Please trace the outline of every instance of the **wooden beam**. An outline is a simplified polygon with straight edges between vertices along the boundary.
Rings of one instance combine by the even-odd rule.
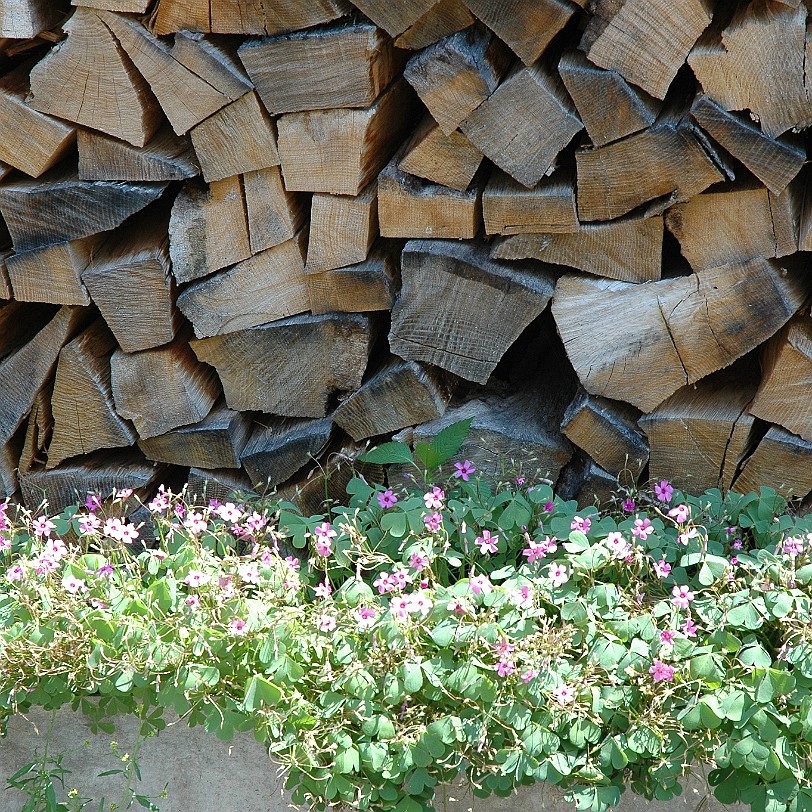
[[[483,26],[476,25],[446,37],[412,56],[403,72],[405,79],[410,83],[437,123],[444,134],[450,135],[470,113],[494,92],[510,65],[510,54],[501,41]]]
[[[192,323],[197,339],[242,330],[301,313],[309,309],[309,299],[304,264],[307,236],[304,229],[297,237],[252,256],[228,269],[196,282],[185,288],[178,298],[178,307]]]
[[[120,48],[110,30],[93,10],[79,7],[64,27],[68,37],[35,65],[30,74],[30,96],[26,102],[36,110],[101,131],[140,147],[145,145],[159,127],[162,120],[161,110],[147,83]]]
[[[110,358],[117,345],[113,335],[102,319],[98,319],[63,348],[59,355],[51,404],[54,422],[53,435],[48,451],[47,469],[53,468],[65,459],[105,448],[131,447],[138,437],[131,423],[121,418],[115,411],[111,387]]]
[[[172,342],[157,348],[131,353],[116,349],[111,358],[111,384],[116,411],[120,416],[133,422],[139,436],[143,439],[163,434],[172,429],[202,420],[210,411],[221,391],[214,369],[198,362],[188,344],[188,336],[183,332]],[[148,387],[143,386],[145,381],[151,382]]]
[[[241,455],[251,430],[251,420],[247,415],[232,410],[221,404],[214,407],[208,415],[195,424],[179,427],[161,435],[138,440],[138,445],[147,459],[191,468],[239,468]]]
[[[559,153],[583,127],[558,75],[540,62],[530,67],[524,67],[514,72],[472,113],[461,123],[460,128],[470,141],[498,166],[525,186],[532,186],[553,170]]]
[[[302,226],[306,218],[306,201],[303,195],[288,192],[285,188],[279,166],[245,173],[243,183],[251,254],[255,254],[293,238]]]
[[[452,393],[452,388],[448,379],[440,375],[437,370],[415,362],[392,357],[388,363],[363,383],[361,387],[339,405],[333,416],[334,422],[357,441],[378,435],[389,434],[404,428],[437,419],[444,414]]]
[[[557,171],[548,178],[543,178],[529,189],[496,167],[492,171],[482,197],[485,232],[489,234],[545,234],[577,232],[580,228],[577,217],[574,176],[564,170]]]
[[[186,182],[173,203],[169,225],[170,251],[173,273],[177,281],[182,283],[205,276],[217,270],[251,257],[251,250],[244,193],[240,177],[234,176],[204,186],[200,183]]]
[[[366,259],[370,249],[378,234],[378,184],[374,180],[356,196],[336,195],[317,193],[312,196],[310,216],[310,231],[307,252],[306,273],[318,273],[362,262]]]
[[[806,152],[799,137],[789,134],[780,139],[768,136],[752,121],[728,111],[719,104],[704,94],[698,94],[691,107],[691,114],[695,121],[719,144],[742,163],[775,194],[780,194],[800,172],[806,159]]]
[[[485,383],[501,357],[526,326],[546,308],[553,290],[553,275],[537,262],[509,264],[489,258],[486,246],[480,243],[445,240],[410,240],[402,252],[402,289],[393,310],[389,341],[392,352],[405,359],[431,363],[469,380]]]
[[[93,181],[104,180],[145,182],[181,180],[199,175],[200,167],[189,140],[175,135],[167,123],[142,147],[135,147],[125,142],[93,131],[80,129],[77,135],[79,158],[78,173],[79,179]]]
[[[449,135],[442,132],[431,116],[426,116],[409,141],[397,165],[401,171],[458,191],[463,192],[469,187],[482,162],[484,156],[458,129]]]
[[[404,32],[418,21],[436,5],[439,0],[413,0],[407,3],[393,3],[386,0],[354,0],[354,5],[358,8],[377,25],[386,30],[390,35],[394,37]]]
[[[642,90],[631,85],[616,71],[602,69],[591,63],[581,51],[573,50],[565,53],[559,61],[558,70],[564,84],[574,103],[593,145],[601,146],[647,128],[653,124],[661,108],[661,102]]]
[[[627,81],[638,86],[658,99],[663,99],[674,78],[697,40],[711,21],[712,5],[708,0],[689,0],[676,4],[660,0],[599,0],[593,9],[594,14],[586,28],[580,46],[590,61],[600,67],[618,72]]]
[[[26,179],[5,183],[0,186],[0,206],[16,251],[22,252],[88,236],[112,229],[159,197],[167,187],[166,183],[146,183],[142,184],[100,181],[92,182],[80,180],[73,169],[59,165],[38,179]]]
[[[754,451],[744,462],[740,472],[733,484],[732,489],[740,493],[756,492],[766,482],[770,483],[780,495],[786,498],[801,498],[812,492],[812,444],[778,426],[772,426],[758,443]]]
[[[355,195],[373,179],[387,162],[409,128],[417,102],[408,84],[402,79],[397,79],[369,108],[320,110],[286,114],[278,119],[278,143],[286,189],[290,191],[309,191]]]
[[[35,37],[42,31],[49,28],[57,22],[61,14],[60,9],[53,4],[51,0],[1,0],[0,5],[0,37],[16,39],[25,39]]]
[[[270,38],[249,40],[240,46],[239,55],[264,105],[272,115],[318,109],[369,107],[398,74],[404,60],[396,52],[389,37],[374,25],[367,22],[340,23],[324,27],[305,30]]]
[[[476,21],[462,0],[439,0],[408,28],[395,39],[394,43],[396,47],[404,49],[419,50],[443,38],[466,28]]]
[[[573,267],[599,276],[630,282],[656,281],[660,279],[662,267],[663,217],[652,217],[620,220],[607,223],[583,224],[575,233],[521,234],[506,237],[496,244],[492,252],[494,258],[506,260],[525,259],[536,259],[549,263]]]
[[[327,413],[328,399],[335,391],[353,391],[359,387],[366,367],[373,334],[369,318],[356,314],[326,314],[297,316],[242,331],[191,341],[191,347],[200,360],[215,367],[222,382],[229,407],[238,410],[254,410],[272,414],[295,417],[324,417]]]
[[[196,156],[200,162],[204,179],[209,182],[244,173],[279,165],[275,126],[258,99],[256,93],[252,91],[227,105],[191,129],[191,138]]]

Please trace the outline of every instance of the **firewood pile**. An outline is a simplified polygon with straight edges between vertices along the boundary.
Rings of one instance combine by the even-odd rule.
[[[812,491],[812,273],[805,267],[812,244],[812,200],[807,199],[806,130],[812,123],[812,19],[802,0],[278,0],[86,0],[73,6],[50,0],[0,0],[0,298],[0,482],[5,493],[58,509],[87,492],[129,487],[145,495],[161,481],[292,490],[318,464],[322,471],[374,438],[424,439],[457,419],[474,418],[463,455],[492,476],[543,475],[586,502],[605,493],[618,476],[664,478],[692,490],[770,486],[800,497]]]

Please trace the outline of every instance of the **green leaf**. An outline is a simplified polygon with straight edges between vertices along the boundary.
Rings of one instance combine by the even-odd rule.
[[[255,675],[247,681],[246,685],[245,696],[243,702],[245,709],[250,712],[259,708],[265,705],[276,705],[282,697],[282,691],[275,685],[260,675]]]
[[[358,750],[354,747],[351,747],[343,749],[339,749],[335,756],[335,768],[338,773],[345,774],[352,772],[358,772],[360,767],[360,755]]]
[[[412,453],[408,445],[404,443],[391,441],[384,443],[359,456],[358,461],[381,464],[413,463],[413,458]]]
[[[421,689],[423,685],[423,672],[419,663],[411,662],[407,662],[403,664],[401,677],[403,681],[404,689],[410,694],[415,693]]]
[[[469,433],[471,425],[475,418],[471,417],[454,423],[440,431],[432,440],[431,444],[439,459],[441,464],[449,460],[458,453]]]
[[[424,442],[417,442],[415,445],[415,454],[427,470],[432,470],[439,467],[445,460],[435,449],[431,444]]]

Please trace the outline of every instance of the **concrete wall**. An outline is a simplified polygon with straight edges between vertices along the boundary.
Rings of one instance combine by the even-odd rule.
[[[264,748],[249,735],[239,735],[231,742],[223,742],[199,728],[189,729],[181,722],[167,728],[156,737],[143,741],[138,759],[143,779],[136,789],[146,795],[157,795],[168,781],[168,798],[155,801],[163,812],[285,812],[292,807],[276,765],[270,763]],[[58,712],[50,752],[67,754],[63,764],[74,772],[66,780],[66,786],[76,786],[82,795],[96,799],[96,804],[88,807],[89,812],[96,812],[101,797],[119,803],[123,785],[117,776],[98,778],[96,773],[121,766],[110,750],[110,740],[118,741],[120,753],[128,752],[137,737],[137,724],[130,718],[119,719],[115,734],[92,735],[85,726],[83,717],[68,710]],[[16,718],[10,723],[8,736],[0,743],[0,812],[20,812],[25,798],[15,791],[4,790],[7,778],[31,759],[34,749],[44,747],[50,714],[36,711],[28,719]],[[564,802],[555,787],[541,785],[523,789],[511,798],[478,799],[463,789],[449,789],[446,794],[446,812],[529,812],[537,810],[556,812],[574,812],[575,807]],[[618,812],[693,812],[706,794],[702,776],[694,776],[681,797],[672,801],[651,803],[630,794],[624,796]],[[720,812],[725,808],[711,797],[705,812]]]

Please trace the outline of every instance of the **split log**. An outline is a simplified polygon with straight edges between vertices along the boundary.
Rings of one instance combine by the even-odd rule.
[[[239,49],[239,55],[266,109],[274,115],[311,110],[341,108],[365,108],[370,106],[397,75],[402,65],[402,59],[394,50],[391,39],[371,23],[358,22],[348,25],[339,23],[323,28],[311,29],[271,38],[247,41]]]
[[[358,264],[317,274],[308,274],[306,278],[310,303],[310,309],[313,314],[336,312],[356,313],[391,310],[395,300],[399,279],[399,252],[390,243],[378,242],[373,248],[367,260]]]
[[[407,3],[395,3],[384,0],[353,0],[353,4],[376,24],[385,30],[393,37],[402,33],[416,23],[436,5],[439,0],[411,0]]]
[[[711,21],[712,5],[708,0],[686,0],[677,4],[662,0],[598,0],[579,47],[591,62],[605,69],[617,71],[627,81],[638,86],[658,99],[663,99],[674,78],[697,40]]]
[[[459,243],[448,240],[410,240],[402,252],[402,289],[393,309],[389,341],[392,352],[407,360],[423,361],[440,367],[469,380],[485,383],[503,354],[527,326],[546,308],[553,291],[553,276],[544,266],[529,262],[510,264],[490,259],[485,245],[473,242]]]
[[[90,309],[73,306],[63,306],[43,328],[27,343],[4,358],[0,364],[0,391],[4,392],[0,404],[0,440],[7,441],[11,439],[32,407],[38,391],[49,379],[56,365],[60,349],[75,336],[89,321]]]
[[[28,342],[48,323],[58,310],[56,306],[40,304],[25,304],[14,301],[1,301],[0,306],[0,363]]]
[[[297,237],[252,256],[228,269],[189,285],[178,297],[177,306],[191,322],[198,339],[242,330],[301,313],[309,309],[309,299],[304,264],[307,231],[303,229]]]
[[[161,110],[147,83],[120,48],[112,33],[92,9],[78,8],[63,28],[68,36],[35,65],[30,74],[31,94],[27,101],[35,109],[106,133],[140,147],[144,146],[158,128],[162,120]]]
[[[778,3],[758,2],[740,6],[723,32],[711,27],[693,49],[687,60],[706,94],[726,110],[750,110],[767,136],[775,137],[795,127],[802,128],[812,123],[812,105],[807,84],[807,8],[803,4],[795,8]]]
[[[240,458],[251,430],[251,421],[247,415],[232,410],[222,405],[214,407],[210,413],[199,422],[193,425],[179,427],[161,435],[138,440],[138,445],[148,460],[195,468],[240,468]]]
[[[75,141],[76,128],[49,115],[39,112],[25,103],[25,99],[30,89],[28,66],[22,65],[0,79],[0,159],[34,177],[38,177],[64,157]]]
[[[13,439],[0,444],[0,493],[5,497],[12,497],[16,495],[19,489],[18,467],[21,454],[21,436],[19,432]]]
[[[187,494],[189,498],[206,504],[209,500],[217,500],[223,502],[256,495],[253,491],[249,478],[241,469],[205,469],[191,468],[188,475]]]
[[[157,466],[144,460],[142,455],[136,450],[125,452],[121,450],[112,451],[106,450],[73,460],[51,470],[35,469],[20,477],[24,505],[32,511],[46,503],[49,514],[56,514],[73,504],[84,501],[89,492],[105,497],[120,489],[131,488],[135,494],[128,502],[134,507],[140,501],[148,501],[167,474],[167,466]]]
[[[214,370],[198,362],[188,344],[186,334],[182,333],[171,343],[158,348],[132,353],[116,350],[110,359],[112,392],[116,411],[123,418],[132,420],[140,437],[144,439],[163,434],[172,429],[200,421],[210,412],[220,393],[220,387]]]
[[[661,278],[662,263],[663,217],[651,217],[619,220],[607,223],[584,224],[575,233],[521,234],[506,237],[495,245],[491,255],[498,259],[510,260],[531,258],[554,264],[569,266],[597,275],[627,282],[657,281]]]
[[[636,423],[641,414],[637,409],[621,401],[613,401],[591,395],[581,388],[565,412],[561,426],[564,435],[576,446],[584,451],[604,470],[614,477],[624,471],[629,471],[636,476],[642,471],[649,459],[649,447],[645,436]]]
[[[256,254],[293,238],[302,226],[306,218],[305,196],[286,192],[279,166],[270,168],[244,173],[243,182],[251,254]]]
[[[316,194],[312,197],[310,217],[310,234],[307,249],[306,273],[318,273],[362,262],[367,258],[370,249],[378,234],[378,183],[373,181],[356,196]]]
[[[249,92],[221,109],[191,129],[191,138],[196,156],[200,162],[204,179],[209,182],[244,173],[279,165],[280,161],[277,148],[275,126],[254,92]]]
[[[804,165],[806,154],[801,141],[796,136],[787,136],[781,139],[771,137],[762,132],[760,128],[749,120],[730,112],[707,96],[698,94],[691,108],[691,116],[709,135],[732,155],[739,160],[776,195],[780,194],[798,174]]]
[[[18,455],[19,462],[17,468],[15,479],[27,473],[36,466],[41,466],[47,458],[46,450],[50,442],[54,426],[54,421],[51,403],[53,390],[53,382],[49,380],[38,392],[31,409],[25,428],[25,434]],[[17,447],[13,439],[7,446]],[[23,432],[19,430],[18,437]]]
[[[778,426],[772,426],[758,444],[753,452],[744,462],[740,472],[733,484],[732,489],[740,494],[755,491],[768,482],[781,495],[786,498],[802,498],[812,492],[812,444]]]
[[[318,458],[328,444],[333,430],[332,418],[327,417],[316,420],[285,418],[267,418],[258,422],[241,455],[241,462],[255,488],[260,491],[267,491],[288,480],[309,463]]]
[[[470,113],[494,92],[510,65],[510,55],[503,43],[484,27],[476,25],[445,38],[414,55],[406,65],[403,75],[415,90],[445,135],[450,135]]]
[[[395,46],[403,49],[420,50],[443,38],[466,28],[474,23],[475,19],[462,0],[439,0],[406,30],[397,37],[394,42]]]
[[[444,413],[451,396],[451,388],[449,380],[430,367],[410,361],[404,361],[393,357],[385,367],[370,377],[362,386],[339,405],[333,416],[334,422],[357,441],[378,435],[389,434],[404,428],[440,418]]]
[[[558,32],[562,30],[573,14],[577,10],[577,6],[567,0],[464,0],[472,13],[509,46],[525,65],[530,65],[536,61]]]
[[[181,283],[202,277],[227,266],[251,257],[251,251],[243,187],[239,175],[211,183],[207,188],[198,183],[187,182],[175,199],[169,224],[170,253],[174,278]],[[0,190],[0,206],[3,194]]]
[[[539,63],[514,72],[475,110],[461,123],[460,128],[470,141],[498,166],[525,186],[532,186],[553,170],[558,154],[583,127],[558,75]]]
[[[563,82],[573,101],[593,145],[602,146],[653,125],[662,104],[644,91],[631,85],[616,71],[602,69],[588,61],[582,52],[573,50],[563,55],[558,64],[558,70]]]
[[[286,188],[290,191],[310,191],[355,195],[371,181],[388,161],[410,125],[417,102],[408,84],[402,79],[397,79],[369,108],[320,110],[286,114],[278,119],[278,145]]]
[[[730,487],[737,467],[746,451],[754,421],[747,409],[755,394],[757,383],[741,368],[736,375],[727,370],[701,381],[695,385],[682,388],[657,407],[652,413],[640,419],[639,424],[647,434],[650,446],[649,477],[655,480],[668,479],[678,488],[699,494],[707,489],[718,488],[725,491]]]
[[[400,170],[398,165],[404,153],[402,148],[381,172],[378,178],[378,215],[381,236],[395,238],[414,238],[473,239],[481,228],[481,198],[485,180],[483,175],[472,181],[467,190],[461,191],[429,182]]]
[[[71,0],[71,4],[75,6],[81,6],[101,10],[139,14],[143,14],[152,0]]]
[[[54,6],[52,0],[1,0],[0,5],[0,37],[4,37],[16,39],[25,39],[34,37],[57,22],[61,13],[58,7]]]
[[[680,388],[732,363],[776,333],[802,305],[810,288],[799,269],[788,270],[771,260],[760,260],[741,265],[724,266],[673,279],[643,285],[566,275],[559,280],[551,308],[569,357],[586,391],[630,403],[647,413]],[[617,323],[624,324],[622,332],[615,329]]]
[[[113,228],[161,196],[168,183],[127,183],[104,181],[81,181],[72,169],[59,165],[38,179],[20,180],[0,185],[0,208],[17,252],[27,251],[96,234]]]
[[[483,194],[483,215],[486,234],[510,234],[538,233],[547,234],[575,232],[579,230],[577,215],[574,179],[563,169],[527,188],[497,168],[493,169]]]
[[[200,360],[215,367],[222,382],[228,407],[239,410],[255,410],[270,414],[294,417],[324,417],[327,413],[328,399],[335,391],[355,391],[361,384],[373,337],[372,326],[368,317],[356,314],[326,314],[297,316],[250,329],[209,338],[192,340],[191,347]]]
[[[181,31],[175,33],[172,49],[173,58],[200,77],[233,102],[254,88],[246,74],[238,57],[236,47],[233,42],[225,38],[211,37],[199,32]]]
[[[577,453],[572,459],[562,470],[557,482],[555,490],[562,499],[571,500],[576,500],[581,506],[606,504],[610,502],[618,490],[618,477],[603,469],[585,453]]]
[[[15,252],[11,249],[0,250],[0,300],[8,300],[13,298],[13,293],[9,276],[6,264],[9,257]]]
[[[584,221],[615,219],[646,203],[656,202],[648,208],[648,213],[660,213],[673,204],[687,200],[726,178],[694,133],[691,125],[678,114],[661,116],[652,127],[605,146],[589,149],[581,149],[576,152],[579,218]]]
[[[468,188],[482,162],[484,155],[458,130],[448,135],[444,134],[431,116],[427,116],[411,138],[398,164],[401,171],[462,192]]]
[[[761,357],[762,377],[758,392],[750,409],[751,414],[770,422],[778,424],[808,442],[812,442],[812,404],[809,397],[810,385],[812,381],[812,318],[806,314],[798,316],[787,324],[773,339],[764,346]]]
[[[54,426],[52,440],[48,449],[47,469],[53,468],[67,458],[89,453],[96,450],[131,446],[138,438],[131,423],[116,414],[112,395],[110,358],[117,345],[113,335],[103,319],[99,319],[64,347],[59,354],[52,399]]]
[[[798,232],[798,251],[812,251],[812,195],[806,193],[804,197]],[[800,188],[806,188],[808,183],[809,175],[805,177],[800,178],[798,184]]]
[[[311,27],[333,20],[349,12],[351,8],[344,0],[309,0],[303,3],[299,0],[276,0],[272,3],[257,3],[250,0],[219,0],[215,3],[210,0],[160,0],[152,14],[150,24],[156,34],[162,35],[183,31],[228,34],[250,34],[269,35]]]
[[[22,301],[31,301],[70,305],[88,305],[92,301],[82,280],[82,275],[103,239],[99,234],[74,241],[58,243],[41,248],[13,254],[6,259],[6,266],[15,299]]]
[[[82,275],[83,282],[123,351],[131,353],[163,345],[173,339],[179,328],[182,319],[175,305],[176,292],[170,269],[166,228],[167,218],[164,212],[149,209],[111,234]]]
[[[734,186],[727,186],[717,192],[705,192],[670,208],[666,215],[666,224],[680,243],[681,252],[695,271],[733,263],[742,263],[755,258],[783,257],[798,251],[798,231],[803,192],[794,184],[779,195],[775,195],[759,184],[741,184]]]
[[[168,123],[163,127],[142,147],[135,147],[123,141],[106,136],[96,132],[80,129],[77,138],[79,156],[78,175],[81,180],[108,180],[141,182],[183,180],[200,174],[200,166],[188,140],[175,135]]]

